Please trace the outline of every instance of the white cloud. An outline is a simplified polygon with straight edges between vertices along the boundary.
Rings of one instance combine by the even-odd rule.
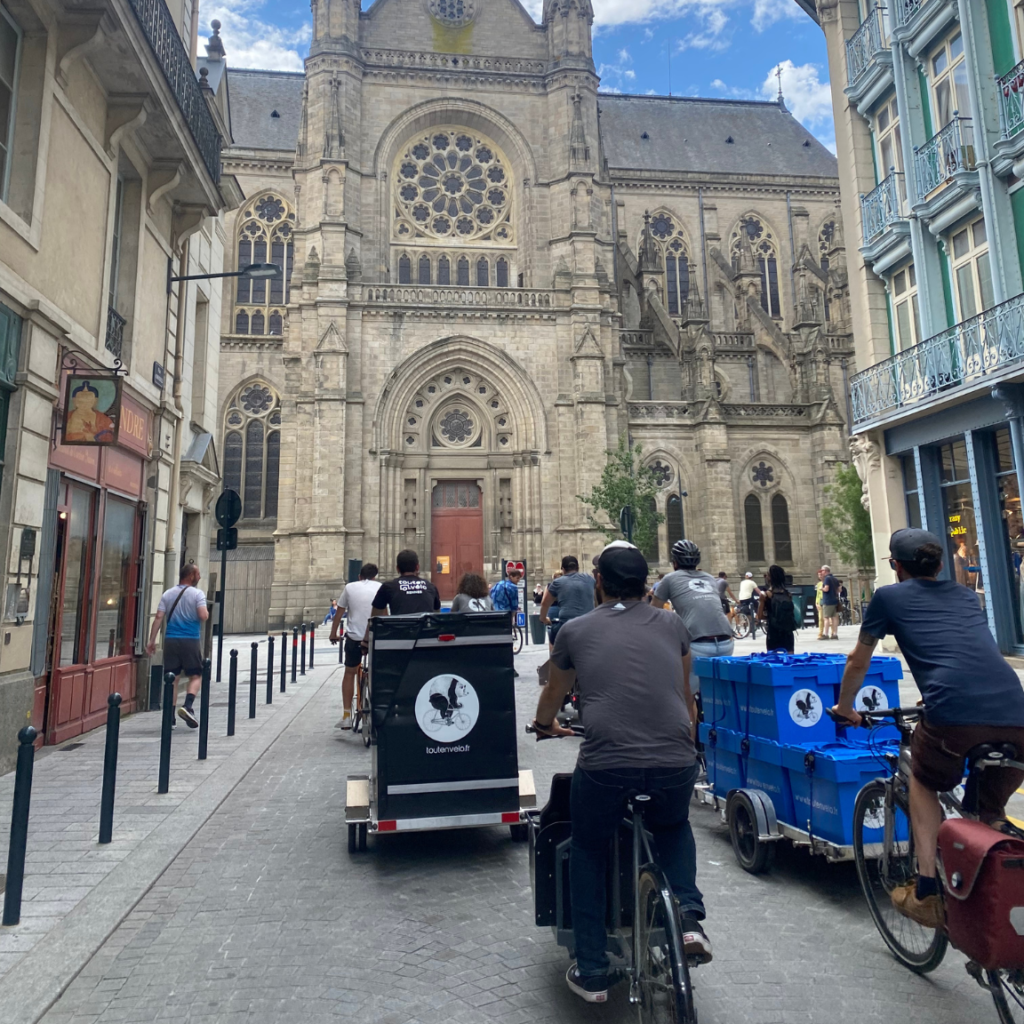
[[[729,98],[744,99],[750,100],[759,98],[758,94],[752,90],[740,87],[730,86],[720,79],[715,79],[710,83],[710,87],[716,91]]]
[[[754,9],[751,23],[757,32],[762,32],[777,22],[784,20],[801,20],[806,14],[794,0],[754,0]]]
[[[810,63],[798,66],[788,59],[769,71],[760,88],[762,98],[772,100],[778,96],[779,80],[776,73],[781,69],[781,83],[786,106],[796,118],[810,130],[829,148],[835,153],[835,141],[831,92],[829,82],[819,80],[820,66]]]
[[[307,22],[296,29],[287,29],[269,24],[258,17],[267,0],[214,0],[214,5],[203,13],[207,21],[217,19],[222,23],[221,33],[229,66],[236,68],[254,68],[274,70],[301,71],[312,33],[311,24]]]
[[[716,51],[724,50],[730,45],[731,39],[723,34],[729,23],[729,19],[720,6],[705,4],[694,13],[702,26],[699,31],[689,33],[679,41],[678,48],[681,52],[687,49],[702,49]]]
[[[611,64],[601,64],[598,68],[598,74],[601,80],[601,88],[603,92],[621,93],[626,84],[635,81],[636,73],[632,66],[633,61],[628,49],[623,48],[618,51],[616,62]]]

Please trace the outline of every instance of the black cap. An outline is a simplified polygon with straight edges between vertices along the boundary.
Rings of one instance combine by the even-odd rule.
[[[890,554],[893,559],[903,562],[914,562],[921,547],[928,544],[935,545],[942,549],[943,545],[941,539],[931,532],[913,528],[906,528],[894,532],[890,539]]]
[[[620,541],[607,546],[598,556],[597,570],[610,586],[615,588],[631,581],[646,582],[649,574],[648,563],[637,547]]]

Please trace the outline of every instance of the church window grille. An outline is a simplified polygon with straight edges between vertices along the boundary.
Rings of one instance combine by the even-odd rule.
[[[489,266],[488,261],[484,258],[480,258],[477,263],[477,287],[489,287]]]
[[[399,284],[411,284],[411,260],[407,255],[403,255],[399,261]]]
[[[793,557],[788,508],[788,504],[784,496],[779,493],[772,497],[771,506],[775,562],[780,563],[792,563]]]
[[[677,317],[685,315],[690,288],[690,267],[688,257],[688,251],[683,231],[669,214],[662,212],[654,215],[650,221],[650,233],[659,249],[666,275],[666,303],[670,316]]]
[[[684,539],[684,523],[682,503],[681,497],[677,494],[671,494],[668,499],[666,505],[667,542],[669,548],[678,541]]]
[[[781,318],[781,307],[778,268],[778,254],[772,232],[767,229],[760,219],[752,215],[747,215],[740,223],[732,238],[732,261],[734,269],[739,269],[741,252],[745,245],[749,244],[753,252],[761,277],[761,306],[773,318]]]
[[[234,325],[236,334],[281,336],[286,306],[290,300],[290,282],[294,265],[294,239],[295,215],[289,204],[277,195],[266,194],[244,206],[241,213],[237,249],[237,269],[241,270],[249,264],[271,262],[282,269],[281,278],[257,280],[239,277],[236,284]]]
[[[258,382],[244,386],[231,401],[225,418],[224,461],[224,486],[242,496],[244,520],[275,519],[278,508],[278,490],[280,470],[280,438],[281,412],[279,398],[267,385]]]
[[[500,288],[507,288],[509,285],[509,263],[503,258],[499,258],[496,264],[496,285]]]
[[[437,283],[440,285],[450,285],[450,259],[446,256],[441,256],[438,261],[437,276]]]
[[[418,284],[431,285],[431,263],[428,256],[424,255],[420,257],[418,267]]]
[[[650,563],[657,563],[659,560],[659,546],[657,527],[652,531],[651,541],[643,553],[645,559]],[[656,502],[654,496],[644,499],[645,506],[654,519],[657,514]]]
[[[467,258],[463,257],[458,260],[457,267],[457,286],[469,286],[469,262]]]
[[[753,494],[748,494],[744,503],[744,515],[746,531],[747,553],[748,560],[754,564],[765,564],[765,550],[762,520],[762,509],[760,500]]]

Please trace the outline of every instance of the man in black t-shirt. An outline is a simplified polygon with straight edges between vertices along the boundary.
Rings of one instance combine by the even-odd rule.
[[[419,614],[440,611],[441,604],[437,588],[430,582],[419,577],[419,562],[417,552],[406,549],[398,554],[396,562],[399,576],[381,585],[373,599],[370,616]]]

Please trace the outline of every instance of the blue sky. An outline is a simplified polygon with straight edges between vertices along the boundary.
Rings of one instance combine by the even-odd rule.
[[[793,0],[592,0],[595,11],[594,59],[602,79],[602,89],[626,93],[649,93],[734,98],[774,99],[779,89],[775,69],[782,67],[782,86],[788,108],[834,152],[834,131],[823,33]],[[203,13],[203,21],[219,17],[230,66],[301,70],[310,37],[310,8],[301,0],[215,0]],[[543,0],[522,0],[528,11],[539,21]]]

